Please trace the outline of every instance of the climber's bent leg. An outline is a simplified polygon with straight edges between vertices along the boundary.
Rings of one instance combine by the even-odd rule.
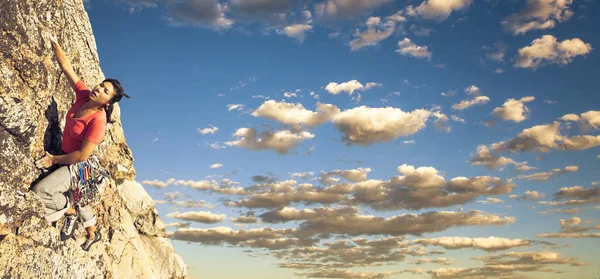
[[[71,183],[71,179],[70,172],[67,166],[64,166],[59,168],[43,179],[34,186],[33,190],[42,200],[45,206],[45,210],[46,214],[45,217],[48,222],[54,222],[64,215],[70,205],[68,200],[64,193],[70,189]]]
[[[81,207],[77,207],[78,210],[83,221],[83,227],[86,228],[97,225],[96,224],[97,220],[92,208],[89,204],[88,205]]]

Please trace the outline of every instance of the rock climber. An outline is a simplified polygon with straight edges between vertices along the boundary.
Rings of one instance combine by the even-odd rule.
[[[47,35],[53,49],[55,57],[61,69],[75,92],[76,100],[66,114],[66,122],[62,138],[62,155],[52,155],[46,152],[44,157],[36,161],[36,166],[41,169],[46,169],[54,165],[59,165],[60,167],[34,185],[32,189],[42,200],[45,206],[45,219],[52,224],[65,214],[65,220],[61,233],[61,240],[64,241],[72,237],[80,218],[87,233],[86,241],[80,246],[87,252],[93,244],[101,240],[101,233],[96,230],[96,217],[90,203],[83,206],[74,203],[72,190],[73,172],[68,166],[86,161],[97,147],[104,139],[106,126],[113,111],[113,105],[121,100],[123,96],[128,97],[119,81],[115,79],[107,78],[91,89],[76,75],[70,61],[53,35]]]

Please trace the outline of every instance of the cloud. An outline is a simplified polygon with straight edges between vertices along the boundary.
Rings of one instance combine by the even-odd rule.
[[[252,224],[260,223],[260,220],[254,216],[253,212],[249,212],[244,216],[240,216],[237,218],[231,218],[230,220],[235,223]]]
[[[537,237],[552,238],[600,238],[600,233],[552,233],[548,234],[536,234]]]
[[[505,55],[508,47],[503,43],[499,42],[500,43],[495,43],[494,46],[496,47],[496,51],[486,53],[485,55],[487,59],[502,63],[504,62]],[[487,47],[485,47],[485,49],[490,49]]]
[[[456,104],[453,104],[452,108],[456,110],[463,110],[475,105],[480,105],[488,103],[490,100],[490,98],[486,96],[477,96],[471,99],[464,100]]]
[[[476,155],[471,158],[471,165],[482,165],[486,166],[489,170],[494,170],[507,165],[515,165],[519,163],[510,158],[505,157],[492,154],[487,146],[483,145],[479,145],[477,148]]]
[[[245,106],[246,105],[240,104],[229,104],[227,105],[228,111],[238,110],[236,111],[238,111],[242,110]]]
[[[273,100],[269,100],[264,102],[261,106],[252,113],[253,116],[258,117],[263,117],[296,127],[303,125],[311,127],[317,126],[331,119],[332,117],[340,112],[339,108],[333,105],[327,104],[317,103],[317,111],[315,112],[305,109],[303,105],[299,103],[296,104],[284,102],[278,102]]]
[[[596,129],[600,127],[600,111],[595,111],[591,110],[581,114],[580,116],[576,114],[567,114],[561,117],[560,120],[570,122],[578,122]]]
[[[546,35],[534,40],[531,45],[519,49],[517,58],[514,66],[517,68],[528,68],[535,70],[540,67],[552,64],[566,65],[572,62],[574,57],[589,54],[592,50],[591,44],[585,42],[578,38],[569,39],[559,42],[553,35]]]
[[[486,198],[486,199],[481,201],[477,201],[478,203],[487,204],[503,203],[504,201],[500,199],[496,198]]]
[[[326,204],[330,204],[342,201],[344,198],[344,194],[334,193],[330,193],[316,190],[311,188],[305,189],[298,187],[296,188],[290,188],[290,190],[285,192],[269,191],[267,192],[253,193],[250,197],[229,203],[230,206],[253,208],[282,208],[288,206],[294,202],[302,202],[308,204],[319,203]]]
[[[199,128],[198,127],[197,132],[204,135],[209,134],[214,134],[219,130],[216,126],[210,125],[209,124],[210,128],[205,128],[201,129]]]
[[[171,227],[176,228],[187,228],[189,227],[191,223],[189,222],[177,222],[173,223],[165,224],[166,229],[167,228]]]
[[[391,141],[400,137],[412,135],[424,128],[426,122],[431,115],[431,112],[423,109],[418,109],[411,112],[405,112],[397,108],[390,107],[382,108],[373,108],[364,106],[360,106],[342,112],[333,116],[332,120],[340,132],[344,135],[342,140],[348,144],[357,144],[366,146],[374,143]]]
[[[284,154],[288,153],[290,149],[294,148],[299,145],[302,141],[314,138],[315,135],[305,131],[295,132],[289,130],[273,131],[264,131],[258,134],[255,128],[240,128],[232,135],[238,138],[234,141],[225,142],[225,145],[230,146],[235,146],[246,149],[255,150],[265,150],[270,149],[280,154]]]
[[[233,25],[234,21],[225,17],[223,5],[217,0],[200,0],[188,1],[174,0],[172,1],[167,1],[168,16],[166,19],[168,24],[175,26],[190,26],[209,27],[215,29],[228,29]]]
[[[441,21],[446,20],[450,15],[454,11],[458,11],[463,10],[467,8],[472,4],[473,0],[424,0],[419,6],[415,7],[411,5],[406,8],[406,14],[410,16],[417,17],[421,17],[427,19]]]
[[[220,168],[224,165],[220,164],[213,164],[209,167],[214,169],[219,168]]]
[[[451,115],[451,119],[454,121],[463,123],[463,124],[465,123],[465,119],[461,118],[460,117],[455,115]]]
[[[356,80],[352,80],[347,82],[341,83],[339,84],[335,82],[331,82],[324,88],[331,94],[336,95],[342,92],[346,92],[349,95],[353,95],[355,91],[364,91],[376,87],[382,86],[380,83],[370,82],[365,85],[362,84]]]
[[[309,220],[319,218],[334,218],[341,215],[348,214],[352,214],[357,212],[354,208],[350,207],[331,208],[321,207],[313,209],[305,209],[299,210],[295,208],[291,207],[284,207],[284,208],[266,212],[259,216],[263,222],[272,223],[281,223],[290,221]]]
[[[567,201],[558,202],[551,202],[545,204],[556,205],[575,205],[592,204],[596,204],[600,203],[600,188],[596,186],[596,187],[586,189],[580,186],[574,186],[572,187],[566,187],[560,188],[558,192],[554,194],[554,199],[557,201],[564,199]]]
[[[284,14],[293,8],[296,1],[292,0],[232,0],[229,2],[231,11],[236,17],[243,19],[256,19],[263,20],[278,14]]]
[[[527,272],[536,271],[555,272],[555,270],[549,269],[544,269],[545,265],[556,265],[561,264],[575,266],[581,266],[585,263],[579,261],[575,258],[565,258],[556,252],[542,251],[544,252],[510,252],[500,255],[478,257],[474,259],[485,261],[485,266],[472,268],[439,268],[429,271],[433,279],[476,278],[523,278],[521,274],[516,274],[519,276],[514,276],[516,272]]]
[[[476,96],[480,96],[481,94],[481,89],[478,87],[474,85],[471,85],[464,89],[464,92],[469,95]]]
[[[432,58],[432,53],[429,51],[427,46],[419,46],[417,45],[408,38],[404,38],[403,40],[398,42],[399,49],[396,50],[397,53],[399,53],[404,56],[410,56],[421,59],[426,58],[427,60],[431,60]]]
[[[413,243],[417,244],[442,246],[447,249],[458,249],[469,248],[480,249],[488,252],[492,252],[509,249],[517,247],[528,246],[533,242],[529,240],[501,238],[496,237],[480,238],[458,237],[439,237],[437,238],[430,238],[414,240]]]
[[[487,146],[483,145],[479,145],[477,148],[477,153],[471,159],[471,165],[475,166],[480,165],[486,166],[488,169],[493,170],[508,165],[515,165],[523,164],[514,161],[513,159],[505,157],[492,154]]]
[[[418,236],[424,233],[437,232],[445,230],[451,227],[466,226],[471,226],[506,225],[514,222],[514,217],[503,217],[496,215],[486,214],[480,211],[456,212],[441,211],[439,212],[429,212],[418,214],[410,214],[398,215],[385,218],[362,215],[358,215],[358,208],[355,211],[347,212],[334,218],[327,218],[321,217],[307,220],[301,223],[298,229],[298,233],[312,235],[322,233],[326,233],[348,235],[354,236],[359,235],[391,235],[393,236],[409,234]]]
[[[520,35],[532,30],[542,30],[554,28],[557,23],[568,21],[574,13],[568,8],[573,2],[573,0],[528,0],[525,8],[517,13],[512,14],[505,18],[501,23],[510,31],[515,35]]]
[[[294,179],[296,178],[304,180],[308,179],[309,177],[313,177],[315,173],[315,172],[310,171],[312,172],[300,172],[292,173],[290,174],[290,178]]]
[[[532,96],[528,96],[520,99],[516,100],[512,98],[507,100],[502,106],[503,107],[498,107],[493,110],[493,114],[497,117],[503,120],[507,121],[511,121],[519,123],[527,119],[528,114],[529,110],[524,103],[533,101],[536,98]]]
[[[541,193],[537,191],[529,191],[529,190],[525,192],[523,196],[514,195],[510,195],[509,198],[519,200],[536,200],[545,198],[547,196],[543,193]]]
[[[385,39],[392,35],[395,30],[395,25],[394,21],[386,21],[384,24],[379,17],[371,17],[366,20],[367,29],[363,32],[357,30],[354,34],[355,39],[350,42],[349,45],[352,51],[353,51],[369,46],[374,46]]]
[[[450,132],[451,128],[448,124],[449,120],[448,116],[440,112],[436,111],[431,115],[437,119],[434,121],[434,125],[435,129],[441,131]]]
[[[329,172],[321,172],[320,177],[320,181],[325,184],[332,184],[338,181],[331,178],[334,176],[340,176],[350,181],[354,182],[358,182],[367,180],[367,176],[370,171],[371,173],[371,168],[356,168],[358,169],[342,170],[336,170]]]
[[[582,135],[567,137],[563,136],[560,132],[561,123],[556,121],[552,124],[537,125],[523,130],[517,137],[512,139],[507,142],[501,142],[492,144],[492,149],[500,152],[504,151],[519,152],[547,152],[551,149],[568,150],[583,150],[600,145],[600,136]]]
[[[235,231],[230,228],[221,226],[207,229],[189,228],[178,229],[178,230],[172,233],[168,233],[168,236],[173,239],[186,241],[197,242],[208,245],[218,245],[226,243],[234,245],[238,245],[250,240],[263,239],[273,239],[282,237],[284,234],[289,233],[289,230],[278,230],[270,228],[265,228],[246,230],[241,230]]]
[[[556,168],[551,171],[545,172],[535,173],[527,175],[521,175],[517,177],[517,179],[521,179],[537,181],[544,181],[548,180],[556,174],[565,174],[569,173],[576,172],[579,170],[579,166],[567,166],[563,169]]]
[[[146,180],[142,181],[142,184],[152,186],[161,189],[167,187],[169,184],[166,183],[155,179],[156,180]]]
[[[339,20],[348,19],[371,12],[372,10],[385,4],[392,0],[327,0],[326,2],[315,4],[315,12],[317,16]]]
[[[446,182],[444,178],[440,175],[439,171],[432,167],[421,167],[415,168],[414,166],[403,164],[397,168],[397,171],[404,175],[398,176],[393,179],[394,183],[406,186],[413,189],[431,188],[435,188],[443,186]]]
[[[346,270],[321,270],[319,271],[303,272],[295,273],[295,275],[303,276],[311,278],[335,278],[348,279],[352,278],[377,279],[381,279],[389,277],[400,273],[399,271],[389,272],[358,272]]]
[[[232,187],[232,186],[240,184],[226,179],[221,180],[220,183],[214,180],[203,180],[199,181],[187,180],[178,180],[171,178],[165,182],[157,180],[148,181],[148,180],[142,182],[142,184],[147,185],[163,188],[169,186],[174,185],[178,185],[190,187],[197,190],[204,190],[211,191],[216,193],[236,195],[244,195],[248,194],[244,188],[238,187]]]
[[[306,32],[312,30],[312,26],[308,24],[293,24],[288,26],[284,27],[282,32],[289,37],[295,39],[299,42],[304,42],[304,41],[306,37]]]
[[[214,214],[210,212],[201,211],[199,212],[187,212],[181,213],[177,212],[173,212],[166,215],[167,217],[196,222],[211,224],[220,222],[226,218],[226,215],[222,214]]]

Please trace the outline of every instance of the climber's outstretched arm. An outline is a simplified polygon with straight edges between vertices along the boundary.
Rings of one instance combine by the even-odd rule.
[[[38,168],[45,169],[55,164],[68,165],[78,163],[87,160],[90,155],[91,155],[97,144],[93,143],[86,139],[83,139],[82,145],[80,149],[70,153],[64,155],[60,155],[54,156],[46,152],[46,155],[40,160],[36,161],[36,165]]]
[[[58,43],[56,37],[52,35],[48,35],[57,60],[60,67],[65,74],[69,82],[73,89],[75,89],[75,85],[78,80],[79,82],[79,77],[75,73],[70,61]]]

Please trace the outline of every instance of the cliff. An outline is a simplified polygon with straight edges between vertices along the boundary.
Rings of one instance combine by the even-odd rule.
[[[83,251],[80,246],[86,236],[82,227],[77,230],[75,240],[60,241],[61,221],[56,229],[43,219],[43,204],[29,188],[45,175],[33,164],[47,151],[54,155],[59,151],[66,112],[74,101],[74,93],[55,61],[50,43],[45,34],[54,34],[70,59],[78,75],[88,84],[96,84],[104,79],[89,18],[80,0],[14,0],[0,2],[0,49],[2,57],[0,66],[0,278],[184,278],[187,270],[181,258],[174,252],[151,198],[135,179],[134,159],[126,141],[120,119],[120,111],[117,104],[112,117],[116,122],[108,125],[106,138],[95,151],[114,177],[105,187],[101,203],[95,206],[98,217],[98,227],[104,238],[88,252]]]

